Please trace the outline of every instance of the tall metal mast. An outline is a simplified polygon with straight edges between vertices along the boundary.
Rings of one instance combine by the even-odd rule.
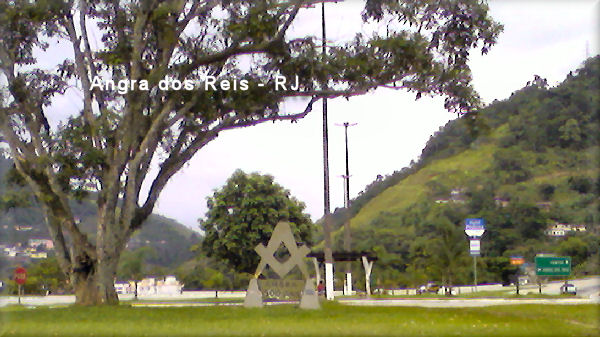
[[[349,157],[348,134],[348,127],[357,125],[354,123],[344,122],[346,123],[336,125],[340,126],[344,126],[345,138],[345,160],[346,168],[345,175],[343,175],[344,181],[344,206],[348,212],[350,204],[350,199],[349,180],[350,176],[349,169]],[[352,286],[351,263],[347,261],[346,266],[346,273],[344,285],[344,295],[352,295]],[[351,234],[350,227],[349,218],[346,218],[344,224],[344,252],[351,252]]]
[[[323,150],[324,172],[324,219],[323,223],[324,243],[325,273],[325,278],[326,282],[325,286],[327,299],[331,300],[334,298],[333,291],[333,258],[331,246],[330,227],[330,197],[329,174],[328,145],[328,132],[327,109],[327,98],[323,98]],[[325,13],[325,3],[322,3],[322,50],[323,62],[326,58],[326,36]],[[327,83],[325,83],[324,89],[327,90]]]

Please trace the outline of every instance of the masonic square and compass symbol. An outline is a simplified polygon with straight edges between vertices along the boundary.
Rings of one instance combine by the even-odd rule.
[[[256,270],[255,277],[261,274],[268,264],[274,272],[282,279],[292,270],[294,266],[298,266],[305,279],[310,278],[305,264],[303,260],[310,251],[308,247],[304,245],[298,247],[292,233],[289,222],[279,222],[274,229],[271,237],[266,247],[261,243],[254,248],[261,258],[261,260]],[[276,259],[274,255],[282,242],[289,252],[290,256],[285,262],[281,262]]]
[[[279,222],[275,227],[266,248],[263,244],[259,244],[254,248],[261,258],[254,277],[250,281],[244,302],[244,306],[248,308],[263,306],[262,297],[262,293],[258,286],[258,278],[263,272],[267,265],[282,279],[296,266],[301,270],[304,280],[304,290],[300,291],[300,309],[316,309],[320,308],[318,296],[314,288],[314,284],[308,272],[304,259],[311,249],[304,245],[298,246],[291,230],[290,223],[286,222]],[[285,262],[281,262],[274,256],[277,250],[282,243],[288,251],[290,256]]]

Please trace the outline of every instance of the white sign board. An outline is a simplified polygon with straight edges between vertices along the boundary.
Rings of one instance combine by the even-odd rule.
[[[471,239],[470,242],[470,255],[477,256],[481,255],[480,254],[480,250],[481,246],[480,241],[479,239]]]
[[[481,237],[485,231],[485,220],[481,218],[469,218],[465,220],[465,233],[470,237]]]

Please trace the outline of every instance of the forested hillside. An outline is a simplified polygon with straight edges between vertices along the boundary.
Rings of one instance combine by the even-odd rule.
[[[465,218],[480,217],[487,221],[487,230],[482,240],[482,281],[505,281],[514,270],[509,263],[509,256],[523,256],[529,263],[537,253],[554,253],[573,257],[574,269],[577,274],[598,273],[599,227],[599,105],[600,57],[586,60],[581,68],[573,72],[558,86],[549,88],[545,79],[537,76],[506,100],[494,102],[480,111],[449,122],[431,137],[417,162],[387,177],[382,177],[370,185],[354,200],[350,209],[338,211],[334,218],[338,229],[346,217],[350,217],[354,250],[374,250],[380,257],[374,273],[382,286],[417,285],[427,280],[449,283],[466,283],[472,280],[467,238],[463,231]],[[555,237],[547,235],[547,230],[557,223],[584,226],[586,231]],[[342,249],[342,236],[338,231],[335,239],[336,249]]]
[[[50,238],[41,211],[31,196],[25,196],[20,193],[12,193],[13,186],[8,186],[6,177],[11,173],[12,161],[0,154],[0,207],[0,244],[10,245],[19,244],[26,245],[28,240],[34,238]],[[193,231],[174,220],[158,215],[151,215],[142,228],[133,236],[128,245],[130,251],[144,246],[152,247],[152,254],[148,255],[147,262],[160,267],[174,267],[194,256],[189,247],[199,242],[199,234]],[[95,236],[96,218],[96,209],[91,201],[95,195],[91,194],[80,201],[73,201],[71,205],[74,212],[81,223],[83,230],[91,236]],[[8,207],[16,205],[20,207]]]

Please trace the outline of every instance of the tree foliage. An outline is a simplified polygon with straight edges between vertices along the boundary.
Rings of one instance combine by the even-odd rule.
[[[435,214],[427,221],[434,226],[435,234],[428,242],[428,251],[430,255],[430,262],[428,267],[432,270],[437,279],[442,281],[445,286],[452,287],[460,277],[464,276],[464,272],[466,264],[465,261],[467,257],[467,241],[459,222],[458,226],[445,216],[441,214]]]
[[[247,174],[238,169],[228,180],[224,187],[214,193],[212,197],[208,198],[206,219],[201,221],[201,228],[206,232],[202,244],[203,251],[209,256],[225,262],[231,267],[240,272],[253,273],[261,259],[253,249],[260,243],[267,245],[276,224],[281,221],[289,221],[292,225],[292,232],[299,243],[310,244],[314,229],[310,217],[303,212],[305,207],[303,203],[290,196],[290,192],[274,182],[273,177],[256,173]]]
[[[126,251],[120,259],[116,277],[120,280],[132,280],[139,281],[147,274],[147,265],[149,259],[156,256],[156,250],[149,246],[144,246],[132,251]]]

